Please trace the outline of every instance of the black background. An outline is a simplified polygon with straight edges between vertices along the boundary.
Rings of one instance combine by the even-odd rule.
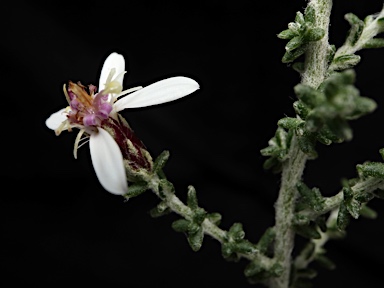
[[[263,158],[259,152],[273,135],[279,118],[293,115],[293,86],[300,81],[299,75],[280,61],[286,42],[275,37],[294,19],[296,11],[306,7],[306,1],[154,1],[96,2],[14,1],[3,4],[1,21],[3,137],[3,185],[0,204],[2,232],[1,261],[1,282],[8,283],[6,287],[21,285],[33,285],[57,287],[76,284],[87,285],[97,284],[114,287],[182,287],[260,287],[248,284],[242,273],[247,261],[227,262],[222,258],[218,242],[207,237],[200,252],[191,251],[183,234],[172,231],[171,222],[179,218],[174,214],[154,219],[147,212],[159,202],[150,191],[127,202],[101,189],[91,165],[88,144],[80,149],[78,160],[73,159],[72,150],[76,133],[63,133],[58,137],[43,124],[49,115],[66,105],[61,86],[69,80],[97,84],[102,63],[108,54],[115,51],[125,55],[127,72],[124,83],[125,88],[149,84],[171,76],[188,76],[199,82],[201,89],[189,96],[174,102],[146,108],[126,110],[123,114],[154,157],[167,148],[172,154],[164,171],[184,201],[188,185],[195,185],[200,205],[208,211],[221,213],[223,217],[221,227],[226,230],[235,222],[243,223],[247,239],[256,243],[265,229],[274,223],[274,205],[279,185],[279,177],[262,168]],[[383,49],[358,52],[364,58],[356,68],[357,76],[356,85],[363,95],[371,97],[380,105],[375,112],[351,123],[355,138],[350,142],[326,147],[318,145],[319,159],[308,162],[304,177],[308,185],[319,187],[325,195],[333,195],[339,191],[341,177],[356,177],[355,165],[366,160],[380,161],[379,148],[383,147],[384,100],[382,74],[384,54]],[[382,281],[381,272],[384,264],[383,203],[375,199],[371,204],[378,212],[378,220],[359,219],[350,224],[346,239],[327,243],[326,248],[338,269],[330,272],[322,269],[314,281],[315,287],[331,286],[342,283],[347,287],[377,287]],[[381,10],[382,1],[335,1],[331,19],[330,42],[340,46],[349,27],[343,17],[348,11],[362,17]]]

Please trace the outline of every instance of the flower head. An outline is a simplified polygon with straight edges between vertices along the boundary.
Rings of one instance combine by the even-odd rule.
[[[50,116],[46,121],[46,125],[58,135],[65,130],[71,131],[73,127],[80,129],[75,141],[74,150],[74,156],[77,157],[77,150],[82,139],[88,139],[92,161],[97,177],[104,188],[113,194],[122,195],[126,193],[128,188],[127,179],[131,180],[144,171],[149,171],[152,167],[152,160],[143,143],[137,138],[128,124],[118,113],[127,108],[133,108],[144,107],[169,102],[183,97],[199,89],[198,83],[190,78],[179,76],[161,80],[144,88],[140,86],[123,91],[123,78],[125,73],[125,62],[123,56],[114,52],[106,58],[102,68],[98,87],[91,85],[85,86],[79,82],[75,83],[71,81],[63,87],[65,96],[69,105]]]

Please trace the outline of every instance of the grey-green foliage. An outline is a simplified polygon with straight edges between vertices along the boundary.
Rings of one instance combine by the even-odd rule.
[[[241,223],[234,223],[230,228],[225,239],[222,244],[222,253],[223,257],[227,260],[234,261],[238,261],[240,258],[238,254],[248,254],[255,253],[257,250],[256,246],[244,238],[245,234],[243,227]]]
[[[189,219],[181,219],[177,220],[172,223],[172,227],[175,231],[180,232],[186,233],[187,238],[188,242],[191,247],[193,251],[197,251],[201,248],[204,236],[204,231],[202,226],[203,220],[207,217],[208,213],[204,209],[199,207],[196,194],[196,191],[193,186],[189,186],[188,191],[187,200],[187,204],[191,211],[193,216]],[[220,216],[218,219],[215,213],[215,218],[220,221]]]
[[[326,227],[325,218],[323,215],[319,215],[316,219],[310,219],[299,212],[303,210],[309,209],[316,212],[321,212],[324,207],[325,198],[321,194],[320,190],[315,187],[311,189],[304,182],[299,182],[296,186],[299,193],[295,209],[294,224],[293,226],[297,234],[309,239],[319,239],[321,236],[319,232],[320,231],[326,232]]]
[[[312,6],[308,6],[305,11],[304,15],[300,12],[296,12],[295,22],[288,23],[288,29],[285,30],[279,33],[277,36],[282,39],[289,40],[285,47],[286,51],[282,59],[282,63],[288,63],[292,62],[300,56],[305,53],[307,44],[310,42],[317,41],[324,37],[325,31],[322,29],[315,26],[315,17],[316,17],[314,9]]]
[[[345,230],[350,221],[351,216],[356,220],[361,215],[368,218],[376,218],[376,212],[367,206],[367,203],[374,198],[379,198],[384,199],[384,189],[379,188],[371,193],[368,193],[363,190],[358,189],[354,190],[352,186],[367,179],[375,179],[383,184],[380,186],[384,188],[384,163],[378,162],[365,162],[367,163],[357,165],[356,168],[358,173],[358,177],[350,180],[343,180],[343,201],[340,206],[337,221],[337,226],[339,230]],[[383,153],[381,148],[380,152],[384,159]]]
[[[299,139],[299,143],[301,150],[314,159],[317,155],[315,148],[316,142],[320,142],[326,145],[333,143],[338,143],[352,139],[352,131],[347,121],[356,119],[373,111],[376,107],[375,101],[369,98],[360,96],[359,90],[353,85],[355,80],[355,74],[354,70],[350,69],[342,72],[334,73],[323,82],[318,89],[302,84],[296,85],[294,89],[298,99],[293,105],[298,118],[287,117],[282,119],[278,122],[279,127],[288,130],[294,130]]]
[[[384,18],[375,19],[375,15],[370,15],[365,18],[363,22],[359,17],[352,13],[345,14],[345,18],[349,23],[351,27],[349,31],[345,41],[344,46],[349,47],[360,46],[352,50],[358,50],[363,48],[367,49],[378,48],[384,48],[384,38],[376,38],[364,39],[362,43],[358,44],[364,30],[375,20],[378,26],[377,34],[378,34],[384,31]],[[360,62],[361,58],[359,55],[355,55],[352,51],[351,54],[342,54],[333,59],[330,65],[329,71],[340,71],[346,69],[351,68]],[[375,35],[371,35],[369,36],[374,37]]]
[[[275,133],[274,137],[270,139],[268,143],[269,145],[268,147],[264,148],[260,151],[263,156],[269,156],[269,158],[265,161],[263,165],[264,169],[271,169],[275,173],[281,172],[281,164],[287,157],[293,133],[293,130],[286,131],[282,128],[278,128]],[[293,122],[286,125],[296,126],[296,119],[289,119],[288,122]]]

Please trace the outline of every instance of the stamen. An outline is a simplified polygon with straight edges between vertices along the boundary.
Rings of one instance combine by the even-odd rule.
[[[89,136],[85,136],[85,137],[80,140],[80,141],[84,140],[84,142],[79,145],[78,145],[77,149],[79,149],[85,144],[89,142]]]
[[[65,128],[66,125],[69,125],[68,120],[64,120],[60,125],[55,131],[55,135],[58,136],[60,135],[63,130],[67,130]],[[68,130],[70,129],[68,128],[67,128]]]
[[[116,99],[126,94],[139,90],[143,88],[142,86],[136,86],[138,87],[134,87],[123,91],[116,96]]]
[[[85,129],[80,129],[79,133],[77,135],[75,140],[73,154],[74,154],[74,158],[77,159],[77,149],[79,148],[78,146],[82,136],[85,131]]]
[[[66,85],[65,83],[63,86],[63,91],[67,101],[70,106],[70,98],[67,92]]]
[[[69,82],[70,85],[69,89],[78,97],[76,97],[78,101],[82,103],[85,106],[92,106],[92,99],[90,95],[82,88],[77,84],[72,83],[74,82]]]

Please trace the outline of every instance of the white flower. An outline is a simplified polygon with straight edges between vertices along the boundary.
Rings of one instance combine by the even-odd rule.
[[[122,84],[125,71],[125,62],[123,56],[117,53],[113,53],[108,56],[103,65],[99,81],[99,93],[96,92],[96,87],[92,85],[86,87],[79,83],[69,82],[69,87],[64,86],[64,93],[70,106],[53,113],[46,121],[46,125],[58,135],[64,130],[71,131],[73,127],[80,129],[74,145],[74,156],[77,157],[77,149],[84,133],[89,135],[89,144],[92,162],[98,179],[103,187],[112,194],[123,195],[127,192],[128,187],[122,153],[117,143],[107,131],[101,127],[104,120],[109,117],[117,119],[117,113],[127,108],[139,108],[169,102],[183,97],[199,89],[198,83],[192,79],[180,76],[162,80],[145,87],[137,87],[122,91]]]

